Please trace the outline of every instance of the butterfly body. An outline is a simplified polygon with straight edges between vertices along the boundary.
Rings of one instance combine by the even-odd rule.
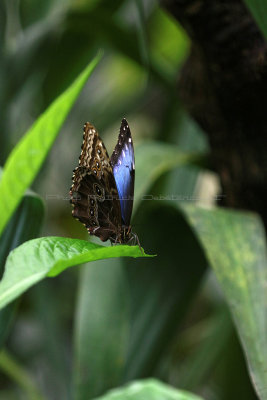
[[[73,206],[72,215],[85,225],[90,235],[98,236],[103,241],[110,240],[114,243],[127,243],[133,240],[135,237],[131,230],[130,223],[133,202],[135,170],[134,163],[134,152],[131,134],[127,121],[123,119],[121,125],[118,141],[110,160],[104,144],[93,125],[86,123],[84,127],[82,150],[79,160],[79,165],[73,172],[73,184],[70,190],[71,202]]]

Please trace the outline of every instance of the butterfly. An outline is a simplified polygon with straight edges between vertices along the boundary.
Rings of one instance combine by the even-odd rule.
[[[70,201],[73,206],[72,215],[82,223],[87,229],[89,234],[97,236],[103,241],[109,240],[113,243],[127,243],[139,241],[135,233],[132,233],[130,223],[133,204],[135,172],[134,151],[133,143],[130,129],[127,121],[123,118],[121,125],[117,143],[110,159],[103,142],[94,126],[88,122],[84,126],[83,141],[81,154],[79,158],[79,166],[74,169],[72,178],[73,182],[70,192]]]

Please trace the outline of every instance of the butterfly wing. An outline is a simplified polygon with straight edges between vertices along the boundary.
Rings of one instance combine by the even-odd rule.
[[[120,202],[122,221],[123,225],[129,226],[132,212],[134,191],[135,168],[134,157],[134,150],[133,143],[129,126],[125,118],[121,123],[120,131],[117,144],[110,159],[113,170],[113,174],[115,179]]]
[[[73,178],[73,184],[70,190],[71,203],[73,204],[73,216],[85,225],[90,234],[98,236],[103,241],[110,240],[116,240],[121,226],[121,217],[120,204],[118,198],[118,194],[108,154],[103,142],[99,136],[97,131],[90,123],[86,123],[84,127],[82,150],[79,160],[79,165],[74,171]]]

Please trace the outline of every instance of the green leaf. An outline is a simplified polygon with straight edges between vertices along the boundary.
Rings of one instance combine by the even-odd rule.
[[[0,233],[2,232],[7,222],[18,205],[26,189],[30,186],[39,170],[49,151],[61,127],[71,108],[87,80],[98,63],[101,57],[99,53],[88,66],[67,90],[57,98],[37,120],[13,150],[9,156],[5,164],[0,185],[1,200],[0,205]]]
[[[97,398],[94,400],[202,400],[202,398],[186,391],[179,390],[172,387],[168,385],[164,384],[157,380],[153,379],[147,379],[149,380],[136,381],[124,387],[110,391],[105,395]]]
[[[177,326],[184,316],[185,310],[189,300],[194,294],[205,271],[206,261],[199,246],[187,224],[174,207],[163,207],[158,203],[158,207],[146,214],[146,219],[142,213],[140,220],[144,226],[140,239],[142,244],[153,250],[157,249],[157,258],[143,263],[141,259],[125,262],[116,259],[110,266],[100,264],[93,266],[93,270],[83,269],[81,275],[75,329],[74,365],[75,375],[75,399],[80,400],[89,399],[102,394],[110,388],[115,387],[121,382],[152,374],[177,331]],[[168,228],[168,240],[162,240],[162,231],[157,227],[165,225],[166,220],[171,220],[172,224]],[[173,254],[173,249],[177,250],[177,237],[179,237],[179,263],[178,267]],[[111,332],[107,340],[106,332]],[[98,348],[104,351],[92,351]],[[88,375],[83,371],[92,371]],[[109,274],[105,275],[108,268]]]
[[[52,277],[57,275],[67,268],[76,265],[101,259],[119,257],[143,257],[148,256],[142,253],[138,246],[129,246],[125,245],[106,247],[85,241],[77,239],[58,237],[45,237],[28,241],[23,244],[11,252],[7,259],[4,276],[0,284],[0,309],[12,301],[30,287],[47,276]]]
[[[225,359],[225,354],[230,350],[232,356],[233,350],[229,345],[234,330],[232,321],[228,307],[224,303],[223,306],[217,306],[213,316],[186,329],[179,337],[177,341],[178,351],[176,347],[176,354],[183,354],[186,348],[194,348],[194,343],[187,343],[187,339],[201,340],[192,352],[192,349],[182,362],[178,362],[175,358],[172,362],[172,367],[168,367],[172,370],[173,376],[178,377],[174,380],[178,387],[192,390],[196,390],[204,385],[210,380],[215,367],[218,363],[222,364],[222,359]],[[239,376],[240,370],[235,372],[235,377]],[[202,333],[205,332],[204,337],[201,338]],[[245,390],[248,391],[244,381]],[[226,374],[224,369],[223,374]],[[219,399],[218,392],[216,392]]]
[[[243,213],[236,211],[217,209],[205,209],[189,205],[179,205],[194,230],[202,245],[210,264],[213,268],[220,283],[228,303],[246,356],[251,377],[257,391],[261,399],[266,399],[267,375],[267,263],[265,233],[264,228],[258,216],[251,213]]]
[[[5,263],[9,252],[26,241],[35,238],[39,233],[42,226],[44,215],[44,204],[41,197],[32,192],[28,191],[23,198],[19,206],[6,227],[0,239],[0,267],[1,277],[3,272]]]
[[[265,0],[245,0],[245,2],[250,10],[258,25],[261,30],[265,36],[266,39],[267,37],[267,4]]]
[[[44,204],[41,198],[32,192],[28,192],[23,198],[21,203],[9,222],[0,238],[0,264],[1,278],[4,268],[5,263],[9,252],[27,240],[34,238],[39,234],[41,228],[44,215]],[[0,347],[1,347],[9,331],[16,307],[16,304],[11,304],[3,310],[0,310]]]
[[[138,260],[138,269],[129,259],[124,267],[127,274],[127,279],[131,295],[131,328],[129,339],[127,356],[123,378],[124,382],[153,375],[161,362],[162,357],[168,349],[177,332],[179,325],[182,321],[192,298],[195,294],[207,267],[207,263],[201,248],[188,224],[177,211],[174,205],[163,201],[158,201],[152,206],[146,201],[148,209],[144,207],[137,216],[136,223],[143,224],[139,239],[146,249],[157,252],[157,256],[152,264],[144,260]]]
[[[135,154],[136,174],[135,193],[134,210],[137,209],[145,195],[149,194],[147,191],[161,175],[173,168],[183,165],[193,164],[203,158],[203,152],[195,153],[191,153],[181,152],[177,146],[155,141],[143,143],[136,148]]]
[[[85,268],[81,271],[77,304],[74,337],[74,368],[75,400],[87,400],[103,393],[110,389],[120,385],[125,363],[130,324],[130,298],[129,287],[121,259],[111,259],[98,262],[92,263],[89,268]],[[138,260],[135,260],[135,266],[139,269]],[[89,375],[84,371],[90,371]]]
[[[188,54],[189,46],[189,40],[184,31],[179,25],[177,21],[168,13],[160,7],[157,7],[151,17],[148,25],[149,33],[149,40],[150,46],[149,50],[151,55],[152,65],[156,65],[157,69],[161,71],[162,74],[168,74],[174,81],[178,70]]]

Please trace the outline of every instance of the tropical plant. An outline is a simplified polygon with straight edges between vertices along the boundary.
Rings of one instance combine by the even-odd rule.
[[[244,202],[238,198],[234,179],[228,187],[223,168],[227,153],[219,153],[212,135],[217,113],[222,115],[221,140],[230,132],[228,116],[217,95],[218,104],[207,109],[206,83],[192,96],[199,74],[192,85],[192,71],[202,71],[194,54],[206,54],[207,65],[214,50],[203,33],[196,37],[196,26],[213,25],[197,2],[191,1],[190,6],[181,0],[159,3],[152,1],[48,1],[16,0],[0,3],[0,73],[1,143],[0,159],[3,166],[0,177],[0,260],[2,279],[0,283],[0,399],[95,399],[198,400],[267,399],[267,325],[265,209],[257,196],[263,185],[257,174],[263,158],[252,152],[255,182],[241,174],[243,188],[256,186],[254,198],[244,192]],[[109,149],[114,145],[120,120],[125,115],[129,121],[135,146],[136,176],[134,207],[132,223],[145,253],[137,246],[119,245],[111,246],[87,235],[84,227],[72,218],[68,193],[73,168],[77,165],[84,121],[90,120],[98,129]],[[235,0],[235,7],[242,10],[242,22],[257,39],[248,41],[252,56],[259,48],[265,61],[265,42],[262,35],[267,35],[267,11],[263,0],[245,2]],[[265,78],[264,62],[254,55],[258,74],[251,84],[261,90],[257,82]],[[228,3],[216,0],[208,11],[224,15]],[[222,40],[220,23],[214,24],[215,37]],[[233,32],[230,18],[222,20],[227,26],[223,33]],[[225,54],[231,60],[231,44],[227,42]],[[265,126],[260,118],[254,121],[255,128]],[[238,126],[248,120],[240,112]],[[217,78],[226,71],[214,69]],[[222,88],[214,85],[211,96]],[[259,115],[260,104],[251,110]],[[254,146],[261,146],[260,137]],[[228,154],[238,151],[231,147]],[[188,87],[188,98],[183,90]]]

